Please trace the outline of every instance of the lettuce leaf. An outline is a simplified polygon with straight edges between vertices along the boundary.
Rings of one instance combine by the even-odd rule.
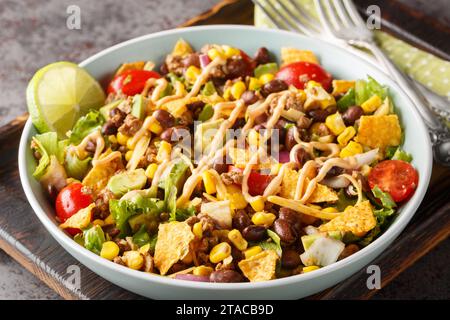
[[[412,160],[412,155],[408,153],[399,147],[398,147],[393,155],[391,159],[396,160],[401,160],[407,162],[411,162]]]
[[[374,95],[378,95],[383,101],[388,95],[388,87],[380,84],[374,79],[368,75],[367,80],[357,80],[355,84],[355,104],[360,105],[366,101]]]
[[[99,255],[102,248],[102,246],[105,241],[105,237],[104,233],[102,229],[99,225],[95,225],[90,228],[84,231],[83,230],[84,246],[85,248]]]
[[[180,221],[180,222],[184,221],[190,217],[193,216],[195,216],[197,212],[195,208],[195,207],[192,206],[188,208],[177,208],[175,212],[175,214],[170,216],[169,221]]]
[[[164,199],[166,205],[166,209],[170,215],[170,221],[177,221],[177,210],[176,206],[177,196],[178,191],[182,186],[185,180],[187,171],[189,169],[189,165],[184,161],[178,161],[172,168],[164,183],[165,196]]]
[[[70,135],[69,141],[74,144],[79,144],[83,139],[85,137],[102,126],[105,120],[99,111],[95,110],[92,110],[82,117],[78,119],[73,128]]]
[[[58,141],[57,132],[48,132],[41,134],[35,135],[32,139],[32,144],[33,146],[41,156],[38,165],[34,171],[33,175],[36,179],[40,179],[44,175],[47,168],[50,163],[50,156],[54,155],[60,164],[64,163],[64,153],[67,142],[66,140],[62,141]]]
[[[355,90],[352,88],[350,88],[337,102],[337,107],[340,112],[345,112],[349,107],[354,105],[356,104],[355,99]]]
[[[89,169],[90,161],[93,159],[90,157],[85,158],[87,159],[81,160],[80,160],[76,154],[72,154],[71,152],[68,152],[66,156],[65,163],[65,168],[68,175],[69,176],[81,181],[87,173]]]
[[[384,208],[391,209],[397,206],[396,205],[396,204],[388,192],[384,192],[377,186],[375,186],[372,190],[372,192],[375,197],[376,198],[380,200]]]
[[[137,246],[141,247],[148,243],[150,243],[150,237],[148,233],[147,234],[146,226],[144,225],[142,225],[138,232],[133,235],[133,241]]]

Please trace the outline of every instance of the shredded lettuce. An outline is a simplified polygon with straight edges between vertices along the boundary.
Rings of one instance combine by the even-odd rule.
[[[217,92],[215,87],[212,81],[208,81],[204,86],[201,92],[201,94],[206,96],[210,96]]]
[[[203,108],[198,117],[198,120],[203,122],[208,120],[213,116],[214,112],[213,108],[210,104],[206,104]]]
[[[147,234],[146,226],[144,225],[142,225],[138,232],[133,235],[133,243],[140,247],[148,243],[150,243],[150,237],[148,233]]]
[[[177,221],[177,210],[176,206],[177,196],[178,191],[182,186],[186,178],[186,173],[190,166],[184,161],[178,161],[172,168],[169,174],[164,181],[164,186],[165,194],[164,199],[166,206],[166,208],[170,215],[170,221]]]
[[[99,255],[103,244],[105,241],[105,237],[104,233],[102,229],[99,225],[95,225],[90,228],[84,231],[83,230],[84,246],[85,248]]]
[[[169,221],[180,221],[180,222],[184,221],[190,217],[193,216],[195,216],[197,212],[195,208],[195,207],[192,206],[188,208],[177,208],[175,212],[175,214],[170,216]]]
[[[82,141],[84,137],[88,135],[102,126],[105,120],[104,119],[100,112],[96,110],[92,110],[82,117],[78,119],[74,126],[72,130],[69,138],[70,142],[74,144],[78,144]]]
[[[64,149],[67,143],[67,140],[58,141],[57,132],[46,132],[48,133],[39,134],[33,137],[32,140],[38,153],[41,155],[38,165],[34,171],[33,175],[36,179],[40,179],[44,175],[46,170],[50,163],[50,156],[55,156],[60,164],[64,163]]]
[[[90,157],[85,158],[87,159],[81,160],[80,160],[76,154],[72,154],[71,152],[67,152],[65,162],[65,169],[68,175],[69,176],[74,178],[78,180],[82,180],[89,170],[90,162],[93,159]]]
[[[258,78],[263,75],[266,74],[271,73],[269,74],[274,74],[278,71],[278,67],[277,63],[273,62],[265,64],[264,64],[257,66],[254,70],[254,74],[256,78]]]
[[[350,88],[337,102],[337,107],[340,112],[342,112],[346,111],[349,107],[354,105],[356,104],[355,99],[355,90],[352,88]]]
[[[336,202],[336,206],[337,210],[341,212],[345,210],[346,207],[355,205],[357,200],[356,198],[351,198],[347,196],[343,188],[338,193],[338,201]]]
[[[403,150],[402,150],[399,146],[393,155],[391,159],[396,160],[401,160],[407,162],[411,162],[412,160],[412,155]]]
[[[374,95],[378,95],[383,101],[388,95],[388,87],[380,84],[374,79],[368,75],[367,80],[357,80],[355,84],[355,104],[360,105],[366,101]]]
[[[372,190],[373,195],[378,199],[380,200],[384,208],[391,209],[397,206],[396,205],[396,204],[388,192],[384,192],[377,186],[375,186]]]

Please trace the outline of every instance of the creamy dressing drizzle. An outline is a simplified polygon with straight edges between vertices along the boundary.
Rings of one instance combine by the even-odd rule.
[[[98,129],[89,134],[82,140],[78,146],[70,146],[68,150],[68,152],[74,152],[77,156],[80,159],[84,159],[86,157],[86,153],[85,149],[90,141],[94,141],[96,145],[96,148],[94,154],[93,160],[97,160],[99,157],[105,146],[104,138],[103,138],[101,134],[100,129]]]

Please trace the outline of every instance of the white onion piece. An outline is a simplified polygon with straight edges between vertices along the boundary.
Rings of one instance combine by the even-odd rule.
[[[340,176],[337,176],[335,177],[323,179],[320,183],[329,187],[336,189],[344,188],[348,186],[350,183],[350,181],[344,177]]]
[[[318,229],[315,227],[310,225],[306,227],[305,226],[304,230],[307,235],[310,235],[319,233]]]
[[[354,157],[358,165],[358,167],[360,167],[364,165],[368,165],[374,161],[375,161],[378,154],[378,148],[377,148],[364,153],[355,155]]]

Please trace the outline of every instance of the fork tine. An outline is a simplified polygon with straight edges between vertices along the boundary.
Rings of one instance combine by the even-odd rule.
[[[326,14],[325,9],[322,5],[321,1],[319,0],[314,0],[314,2],[319,18],[320,21],[326,32],[334,36],[335,36],[335,33],[334,28],[330,22],[327,18]]]
[[[279,4],[282,8],[284,12],[286,12],[289,17],[295,22],[297,23],[296,27],[302,32],[307,35],[309,36],[313,36],[316,32],[311,30],[307,27],[305,25],[299,18],[295,16],[287,6],[281,1],[280,0]]]
[[[321,31],[321,27],[319,23],[313,18],[310,15],[306,14],[305,13],[303,8],[299,5],[297,1],[293,0],[287,0],[287,2],[291,4],[292,7],[296,9],[296,12],[298,12],[303,20],[308,23],[308,24],[315,32],[320,33]]]
[[[328,18],[330,19],[332,25],[334,26],[335,30],[339,31],[341,29],[339,21],[339,17],[337,15],[330,2],[330,0],[323,0],[321,1],[326,9],[324,11],[328,14]]]
[[[364,21],[358,12],[358,11],[351,0],[343,0],[344,6],[348,14],[352,20],[357,26],[367,28],[367,27]]]
[[[263,12],[275,26],[279,29],[289,29],[287,28],[278,22],[274,15],[267,10],[266,9],[263,5],[256,0],[252,0],[253,3],[260,8]]]
[[[333,0],[333,4],[336,10],[338,15],[340,18],[342,22],[346,27],[350,27],[353,25],[352,20],[351,20],[346,12],[346,9],[344,8],[342,0]]]
[[[271,0],[265,0],[266,4],[270,7],[275,16],[277,16],[282,20],[285,25],[287,25],[289,30],[297,32],[299,31],[302,32],[304,31],[295,24],[288,18],[287,18],[282,14],[280,12],[277,7],[272,4]],[[281,3],[277,2],[275,2],[279,5]]]

